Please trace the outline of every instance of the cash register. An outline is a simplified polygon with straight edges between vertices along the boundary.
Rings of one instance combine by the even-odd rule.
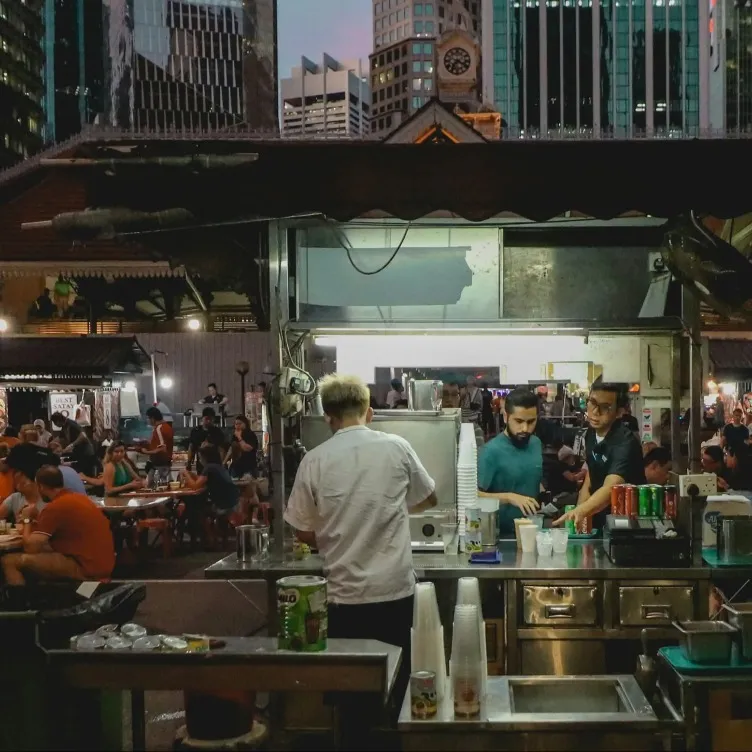
[[[672,520],[666,519],[633,517],[608,514],[604,530],[604,548],[609,559],[617,566],[662,567],[682,567],[689,566],[691,562],[691,543],[689,538],[675,526]]]

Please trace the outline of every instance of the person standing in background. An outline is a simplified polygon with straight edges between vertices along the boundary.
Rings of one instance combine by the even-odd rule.
[[[140,452],[149,456],[150,460],[147,466],[148,485],[153,486],[155,478],[159,484],[169,482],[173,451],[174,434],[172,426],[164,420],[162,413],[157,407],[151,407],[146,412],[147,419],[152,427],[152,435],[147,447],[140,449]]]
[[[732,418],[732,422],[725,425],[722,430],[721,435],[721,446],[724,448],[731,446],[735,448],[741,445],[748,443],[750,435],[749,429],[742,423],[743,414],[741,408],[737,408],[733,411]]]
[[[391,388],[387,394],[386,399],[386,404],[389,409],[394,409],[397,407],[397,403],[403,400],[404,388],[402,382],[397,378],[391,380],[390,384]]]

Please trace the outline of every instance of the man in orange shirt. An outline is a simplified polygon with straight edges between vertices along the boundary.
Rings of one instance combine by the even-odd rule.
[[[16,445],[20,443],[20,439],[18,437],[18,430],[11,426],[7,426],[4,433],[0,437],[0,444],[6,444],[9,449]]]
[[[26,574],[46,580],[67,579],[71,580],[104,579],[110,576],[115,564],[114,542],[107,518],[88,496],[71,492],[63,487],[63,476],[58,468],[46,464],[37,472],[36,481],[40,494],[46,505],[38,515],[35,507],[26,507],[19,515],[20,519],[29,520],[23,531],[23,553],[5,555],[1,562],[6,584],[11,588],[26,585]]]
[[[150,456],[150,466],[148,470],[148,485],[152,486],[155,475],[158,482],[168,483],[170,479],[170,470],[172,462],[174,435],[172,426],[164,420],[162,412],[156,407],[150,407],[146,412],[146,417],[153,428],[152,435],[147,448],[139,450],[143,453]]]
[[[9,452],[9,447],[5,444],[0,444],[0,503],[15,492],[14,473],[8,466],[5,460]]]

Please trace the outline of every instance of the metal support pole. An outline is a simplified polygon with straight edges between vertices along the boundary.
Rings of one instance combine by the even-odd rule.
[[[279,222],[270,222],[268,227],[269,243],[270,324],[274,337],[270,367],[273,372],[278,373],[283,365],[281,333],[289,318],[287,228]],[[273,489],[272,506],[274,517],[274,534],[270,552],[272,560],[281,561],[284,557],[284,525],[283,518],[286,499],[284,458],[283,454],[284,434],[284,421],[279,415],[272,412],[270,416],[270,463]]]
[[[155,357],[156,352],[151,352],[150,357],[152,373],[153,404],[156,404],[158,400],[157,397],[157,371]]]
[[[674,335],[671,342],[671,445],[672,465],[675,473],[683,474],[686,468],[681,451],[681,437],[680,424],[682,388],[681,377],[681,352],[682,336]]]
[[[688,442],[689,456],[689,472],[694,473],[701,472],[701,432],[703,380],[703,369],[701,339],[701,318],[699,300],[684,287],[682,291],[682,317],[690,339],[689,343],[690,361],[690,422]]]

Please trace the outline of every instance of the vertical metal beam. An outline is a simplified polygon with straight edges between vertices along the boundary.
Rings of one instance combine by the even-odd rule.
[[[654,114],[655,110],[654,87],[654,41],[653,0],[645,0],[645,58],[646,114],[646,128],[648,135],[652,135],[654,131]]]
[[[681,11],[682,15],[681,20],[681,97],[682,119],[682,131],[685,136],[687,135],[687,98],[686,94],[687,78],[687,72],[686,67],[687,63],[686,56],[686,45],[688,37],[687,30],[687,26],[686,7],[685,3],[681,3]]]
[[[580,60],[580,6],[577,2],[575,5],[575,47],[576,51],[575,56],[576,78],[576,125],[578,136],[581,123],[581,114],[580,110],[581,104]]]
[[[46,116],[45,131],[46,142],[54,143],[56,139],[55,84],[55,0],[45,0],[45,41],[44,45],[45,57],[45,112]]]
[[[671,452],[674,472],[682,475],[685,471],[681,449],[681,437],[680,424],[682,385],[681,375],[682,371],[681,353],[682,337],[678,335],[673,335],[671,343]]]
[[[559,98],[560,134],[562,138],[564,135],[565,121],[565,112],[564,99],[565,95],[564,86],[564,17],[564,3],[559,3]],[[578,49],[577,54],[580,54]]]
[[[690,338],[689,344],[690,360],[690,389],[689,398],[691,415],[688,440],[689,458],[689,473],[701,472],[701,427],[703,380],[703,370],[701,336],[701,318],[699,300],[684,286],[682,292],[682,318]]]
[[[628,73],[628,104],[629,110],[628,127],[628,137],[632,138],[634,134],[634,113],[635,109],[634,94],[634,72],[633,49],[634,32],[633,19],[633,6],[631,2],[628,5],[628,64],[629,68]]]
[[[522,21],[522,63],[523,79],[522,83],[523,89],[523,102],[522,125],[522,130],[526,133],[528,126],[528,75],[527,52],[528,43],[527,28],[527,10],[524,4],[521,4],[520,13]]]
[[[547,2],[539,2],[539,100],[540,104],[539,121],[540,135],[545,139],[548,135],[548,69],[547,28]]]
[[[269,276],[270,324],[273,335],[270,369],[277,374],[282,366],[282,346],[280,332],[288,320],[288,264],[287,227],[282,222],[270,222],[268,226],[269,238]],[[273,488],[272,505],[275,523],[275,531],[271,551],[272,558],[281,562],[284,556],[284,524],[283,519],[286,497],[283,448],[284,438],[284,420],[278,415],[273,413],[270,417],[270,461]]]
[[[78,53],[78,62],[79,72],[78,78],[79,84],[78,100],[81,128],[87,124],[88,118],[86,75],[85,28],[84,0],[77,0],[77,31]]]
[[[600,28],[600,19],[601,11],[600,4],[601,0],[593,0],[591,17],[592,19],[591,40],[592,48],[592,95],[593,117],[593,135],[596,139],[600,136],[601,128],[601,79],[600,75],[601,71],[600,62],[601,51]]]
[[[710,80],[710,58],[709,41],[707,37],[710,19],[709,10],[709,2],[699,2],[698,14],[700,43],[699,48],[699,123],[700,135],[706,135],[710,125],[710,98],[709,94]],[[716,24],[719,19],[715,18]]]

